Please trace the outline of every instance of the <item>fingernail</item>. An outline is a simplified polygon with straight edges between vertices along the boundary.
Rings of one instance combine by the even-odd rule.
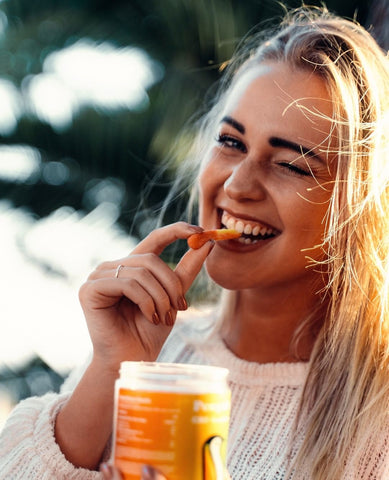
[[[110,469],[107,463],[102,463],[100,466],[100,471],[106,479],[110,478]]]
[[[154,471],[150,466],[146,465],[145,464],[142,468],[142,480],[152,480],[155,478]]]
[[[188,307],[185,297],[181,296],[179,296],[177,301],[179,308],[179,310],[186,310]]]
[[[188,225],[190,229],[195,231],[198,232],[202,232],[203,230],[203,228],[197,225],[190,224]]]
[[[160,319],[157,313],[155,311],[152,316],[152,320],[155,325],[158,325],[160,323]]]
[[[175,323],[174,322],[172,314],[170,310],[166,313],[165,318],[166,325],[171,326]]]

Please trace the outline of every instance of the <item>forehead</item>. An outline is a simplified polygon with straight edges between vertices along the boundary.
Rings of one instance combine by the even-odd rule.
[[[333,104],[325,81],[318,75],[308,70],[294,69],[284,63],[272,63],[268,62],[256,65],[239,74],[226,97],[225,104],[222,115],[229,115],[242,122],[247,130],[254,132],[259,129],[263,134],[268,130],[270,135],[281,134],[290,136],[301,142],[305,141],[328,148],[333,116]]]
[[[250,67],[238,75],[228,93],[226,105],[227,108],[233,108],[246,94],[252,101],[258,98],[262,101],[281,102],[286,107],[292,103],[297,101],[303,105],[316,107],[320,106],[324,113],[332,117],[332,102],[324,79],[312,71],[294,68],[283,62],[265,62],[260,64]],[[270,98],[268,94],[272,95]]]

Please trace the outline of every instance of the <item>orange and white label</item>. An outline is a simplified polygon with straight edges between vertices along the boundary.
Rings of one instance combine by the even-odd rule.
[[[154,466],[170,480],[222,480],[225,463],[230,407],[230,392],[220,393],[189,393],[138,391],[120,388],[117,393],[117,409],[115,415],[114,461],[124,475],[125,480],[140,480],[142,466],[146,464]]]

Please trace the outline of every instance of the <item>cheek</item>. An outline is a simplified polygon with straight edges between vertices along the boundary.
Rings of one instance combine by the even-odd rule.
[[[224,183],[221,169],[216,168],[215,162],[209,161],[208,163],[202,171],[199,178],[199,217],[201,225],[206,226],[206,221],[209,215],[214,211],[215,201],[218,194],[223,188]]]
[[[304,202],[304,205],[301,206],[299,215],[295,227],[296,228],[295,233],[297,240],[300,236],[299,246],[302,250],[302,253],[305,258],[306,255],[318,260],[323,258],[323,252],[322,245],[325,237],[326,223],[326,216],[328,208],[328,202],[319,203],[313,204],[315,203]]]
[[[325,192],[319,184],[310,191],[307,189],[302,189],[296,192],[295,191],[281,200],[279,201],[285,206],[284,210],[285,218],[294,219],[296,226],[298,225],[309,231],[323,231],[325,226],[325,218],[329,205],[331,196],[331,192]]]
[[[199,221],[200,225],[204,226],[204,218],[208,209],[210,193],[209,194],[210,189],[209,182],[207,178],[207,173],[206,168],[200,176],[199,181]]]

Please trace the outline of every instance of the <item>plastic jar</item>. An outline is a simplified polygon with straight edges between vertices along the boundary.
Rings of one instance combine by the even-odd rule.
[[[115,384],[115,402],[113,448],[112,456],[114,462],[121,470],[126,480],[140,480],[142,465],[152,465],[170,480],[221,480],[224,474],[230,409],[230,391],[227,384],[228,369],[210,366],[143,362],[122,362],[120,370],[120,377]]]

